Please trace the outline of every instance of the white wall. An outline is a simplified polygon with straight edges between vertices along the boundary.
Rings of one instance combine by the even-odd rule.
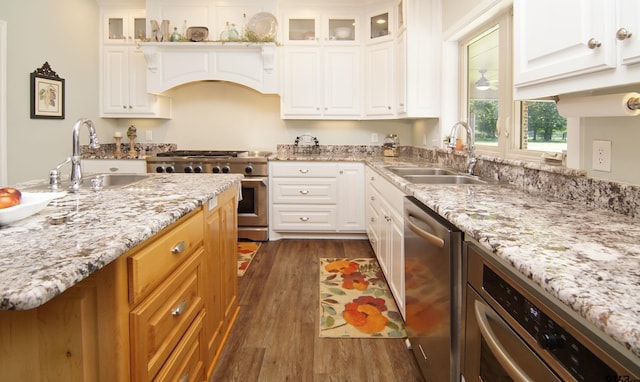
[[[95,0],[32,0],[28,1],[8,0],[0,2],[0,19],[7,21],[7,66],[8,184],[36,178],[45,178],[51,168],[72,154],[72,126],[78,118],[86,117],[96,121],[100,139],[106,139],[112,133],[107,128],[112,122],[98,120],[98,7]],[[29,101],[30,73],[43,65],[46,60],[53,70],[66,81],[66,120],[30,119],[30,105]],[[86,132],[82,132],[83,143],[88,141]]]

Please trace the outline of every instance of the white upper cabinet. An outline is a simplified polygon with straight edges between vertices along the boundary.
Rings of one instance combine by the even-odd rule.
[[[628,66],[638,62],[640,56],[638,44],[638,20],[640,16],[640,7],[635,0],[566,0],[562,1],[546,0],[529,1],[523,0],[514,0],[514,78],[516,99],[535,98],[620,85],[638,81],[639,68]]]
[[[357,13],[346,11],[348,12],[338,13],[333,12],[329,13],[302,11],[291,11],[284,14],[284,20],[282,41],[289,46],[293,44],[300,45],[308,44],[312,45],[320,43],[341,45],[357,43],[360,39],[360,23]]]
[[[171,118],[171,101],[168,97],[152,95],[147,92],[147,64],[144,56],[137,43],[145,36],[146,30],[145,9],[110,9],[102,9],[101,15],[100,84],[100,116],[110,118]]]
[[[640,63],[640,2],[636,0],[617,0],[617,5],[616,9],[617,13],[616,36],[621,52],[621,63],[625,65]]]
[[[281,99],[281,114],[284,119],[313,119],[317,118],[332,119],[352,119],[359,118],[361,114],[361,58],[360,50],[356,48],[344,47],[302,47],[297,46],[285,48],[283,55],[283,81]]]
[[[394,48],[392,40],[384,43],[368,46],[366,50],[366,61],[365,65],[366,81],[365,107],[366,115],[372,117],[389,117],[395,115],[395,86],[394,69],[395,63]]]
[[[127,9],[119,10],[104,10],[102,19],[103,43],[108,44],[133,44],[146,37],[146,28],[147,26],[145,14],[145,10],[141,9]]]
[[[373,8],[368,12],[367,23],[367,44],[375,43],[379,43],[393,40],[394,36],[393,15],[392,10],[394,6],[390,3],[390,5],[379,8]]]

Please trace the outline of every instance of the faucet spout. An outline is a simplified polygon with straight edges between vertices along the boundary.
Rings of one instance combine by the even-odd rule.
[[[453,126],[450,135],[448,147],[455,148],[456,137],[458,132],[458,128],[460,127],[464,128],[466,133],[467,151],[467,161],[468,159],[467,171],[469,175],[474,175],[476,165],[477,161],[475,154],[474,134],[472,130],[466,122],[460,121]]]
[[[73,191],[77,191],[82,183],[81,163],[80,144],[79,140],[80,130],[83,125],[87,125],[89,132],[89,138],[90,140],[89,147],[93,149],[101,147],[97,136],[95,126],[91,120],[82,118],[77,120],[73,127],[73,149],[71,159],[71,171],[69,188]]]

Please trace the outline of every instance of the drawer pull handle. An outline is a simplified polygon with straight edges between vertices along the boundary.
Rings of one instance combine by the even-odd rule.
[[[309,172],[309,170],[307,169],[300,169],[299,172],[303,174],[305,174]]]
[[[182,382],[188,382],[189,380],[189,373],[186,373],[182,375],[179,381]]]
[[[187,306],[187,302],[186,300],[182,300],[171,312],[171,314],[173,317],[177,317],[184,313],[184,310],[185,312]]]
[[[300,221],[305,222],[309,221],[309,217],[300,217]]]
[[[179,254],[185,251],[187,246],[185,242],[184,241],[180,241],[171,249],[171,253],[174,254]]]
[[[309,190],[300,190],[300,194],[305,195],[309,194]]]

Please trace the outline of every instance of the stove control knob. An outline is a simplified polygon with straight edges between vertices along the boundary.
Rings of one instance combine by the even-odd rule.
[[[162,166],[157,166],[155,170],[156,170],[156,173],[161,173],[165,172],[165,168]]]
[[[215,165],[217,166],[213,166],[212,171],[214,173],[220,173],[221,171],[221,169],[219,165]]]
[[[245,167],[245,173],[250,174],[253,172],[253,168],[251,164],[250,164]]]
[[[563,347],[564,341],[562,337],[558,333],[548,332],[539,332],[536,337],[538,344],[544,349],[549,350],[553,350],[558,349]]]
[[[172,165],[165,167],[165,171],[168,173],[174,173],[175,169],[176,168]]]
[[[195,167],[194,170],[195,173],[202,173],[203,171],[203,167],[200,165],[199,165]]]
[[[227,165],[223,167],[222,170],[223,173],[229,173],[230,171],[230,167]]]
[[[193,171],[193,169],[191,165],[187,165],[189,166],[185,166],[184,171],[184,173],[192,173]]]

